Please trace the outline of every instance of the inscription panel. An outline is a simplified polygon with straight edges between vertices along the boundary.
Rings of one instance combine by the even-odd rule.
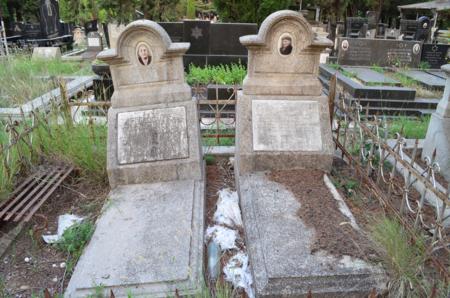
[[[119,164],[126,164],[164,160],[188,158],[189,155],[185,106],[172,108],[158,109],[130,112],[118,113],[118,141],[117,146],[118,160]]]
[[[252,100],[253,148],[256,151],[318,151],[322,150],[321,125],[320,120],[319,103],[315,101],[266,100]]]

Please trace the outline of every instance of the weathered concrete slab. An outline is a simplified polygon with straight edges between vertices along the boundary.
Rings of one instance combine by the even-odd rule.
[[[319,104],[317,101],[311,101],[305,100],[301,101],[277,100],[253,100],[252,105],[253,131],[253,149],[256,151],[268,151],[272,150],[281,151],[322,151],[322,146],[321,125],[320,121]]]
[[[181,295],[195,293],[200,287],[203,258],[204,183],[192,179],[174,182],[121,186],[112,191],[101,216],[97,222],[96,230],[75,269],[66,292],[66,297],[85,297],[94,291],[96,286],[103,285],[104,294],[108,296],[111,288],[116,297],[126,297],[129,292],[135,297],[165,297],[174,295],[176,288]]]
[[[185,107],[172,107],[174,108],[155,109],[118,113],[118,159],[120,164],[124,164],[140,162],[185,158],[189,157],[188,144],[186,111]]]
[[[59,47],[34,47],[32,55],[32,59],[60,59],[61,57],[61,52]]]
[[[433,89],[443,90],[445,86],[445,79],[442,78],[426,72],[425,71],[417,70],[406,70],[408,71],[403,71],[402,74],[418,82],[422,85],[426,87],[426,88]]]
[[[343,67],[344,70],[355,74],[359,80],[360,80],[366,85],[400,85],[400,82],[384,75],[384,74],[380,73],[368,68],[348,67]]]
[[[307,227],[297,215],[297,211],[301,206],[292,193],[283,186],[266,178],[263,172],[256,173],[239,176],[240,199],[246,235],[246,243],[252,268],[257,297],[306,297],[310,289],[315,297],[364,297],[373,287],[382,288],[385,276],[380,268],[372,266],[361,260],[344,256],[340,260],[323,252],[312,255],[309,247],[313,240],[315,231]]]
[[[437,76],[443,79],[447,79],[446,78],[445,72],[444,72],[440,70],[426,70],[427,73]]]

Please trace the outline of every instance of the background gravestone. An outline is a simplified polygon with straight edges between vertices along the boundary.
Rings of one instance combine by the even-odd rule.
[[[80,259],[70,281],[65,297],[88,297],[101,285],[103,294],[108,296],[111,289],[117,297],[169,297],[178,293],[182,296],[195,295],[200,291],[203,265],[204,202],[205,182],[196,102],[192,100],[190,88],[184,80],[183,55],[189,48],[189,43],[172,43],[166,31],[157,23],[146,20],[131,22],[118,37],[117,48],[104,51],[98,55],[99,59],[109,64],[114,85],[114,90],[108,115],[107,167],[109,180],[112,189],[91,241]]]
[[[440,44],[424,44],[422,51],[421,61],[428,63],[430,68],[435,69],[440,69],[441,66],[450,62],[450,45]]]
[[[59,47],[34,47],[33,50],[32,59],[60,59],[61,57],[61,52]]]
[[[398,64],[402,66],[408,66],[413,68],[417,68],[420,62],[422,47],[422,42],[416,41],[406,41],[383,39],[366,39],[344,38],[338,38],[337,46],[338,52],[338,64],[343,65],[372,66],[375,64],[379,66],[390,66]]]
[[[243,91],[238,93],[237,118],[236,170],[241,174],[251,172],[277,169],[312,168],[330,171],[333,151],[327,96],[322,96],[322,87],[317,77],[320,55],[323,49],[332,46],[332,42],[324,37],[313,34],[311,27],[304,18],[293,12],[282,15],[276,12],[262,24],[258,34],[241,37],[240,41],[249,51],[248,73],[243,83]],[[291,39],[292,49],[290,54],[283,55],[280,49],[282,41],[286,37]]]
[[[446,83],[443,96],[438,105],[436,111],[432,114],[425,140],[422,155],[422,159],[427,156],[431,158],[435,149],[436,151],[436,161],[439,163],[442,175],[445,177],[447,181],[450,181],[450,64],[442,66],[442,70],[446,73],[447,77]]]
[[[82,58],[86,60],[94,60],[97,55],[97,54],[103,50],[103,43],[101,35],[96,31],[92,31],[94,32],[89,32],[87,35],[86,41],[87,43],[87,47],[86,51],[82,54]]]
[[[57,0],[41,0],[40,11],[41,16],[40,19],[40,23],[42,32],[46,38],[50,38],[55,37],[59,34],[59,8]]]

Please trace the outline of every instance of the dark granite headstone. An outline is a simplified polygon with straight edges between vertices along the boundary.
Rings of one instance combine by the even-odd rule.
[[[45,38],[52,38],[58,36],[59,32],[59,8],[57,0],[41,0],[40,11],[40,21],[42,37]]]
[[[407,41],[380,39],[364,39],[342,38],[338,38],[338,63],[341,65],[371,66],[375,64],[381,66],[389,66],[401,64],[401,66],[418,67],[420,61],[422,46],[422,42],[414,41]]]
[[[368,28],[367,23],[368,22],[367,18],[353,17],[349,17],[346,19],[345,28],[346,33],[345,36],[348,37],[353,38],[364,37],[366,36],[367,28]]]
[[[417,20],[413,20],[401,19],[400,22],[400,34],[403,34],[403,39],[406,40],[414,40],[418,29],[419,24]]]
[[[183,22],[160,22],[158,24],[160,25],[164,28],[171,38],[172,42],[182,42],[184,34],[183,30],[184,26],[183,27]]]
[[[183,37],[184,35],[183,42],[190,42],[190,47],[186,54],[209,54],[210,30],[211,23],[208,21],[184,21],[184,28]]]
[[[210,31],[210,55],[247,55],[247,51],[245,47],[238,41],[241,36],[256,34],[258,30],[257,24],[249,24],[227,23],[217,23],[211,24]]]
[[[442,65],[450,63],[449,53],[450,49],[450,45],[442,44],[424,44],[422,51],[421,61],[429,63],[430,68],[435,69],[439,69]]]

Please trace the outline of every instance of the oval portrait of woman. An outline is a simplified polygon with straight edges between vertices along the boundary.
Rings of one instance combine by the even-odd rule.
[[[139,43],[137,46],[137,57],[140,64],[145,66],[150,64],[152,59],[149,47],[146,43]]]
[[[282,55],[290,55],[293,49],[292,43],[293,45],[293,39],[291,35],[287,33],[286,33],[282,35],[281,35],[278,46],[279,48],[279,53]]]

